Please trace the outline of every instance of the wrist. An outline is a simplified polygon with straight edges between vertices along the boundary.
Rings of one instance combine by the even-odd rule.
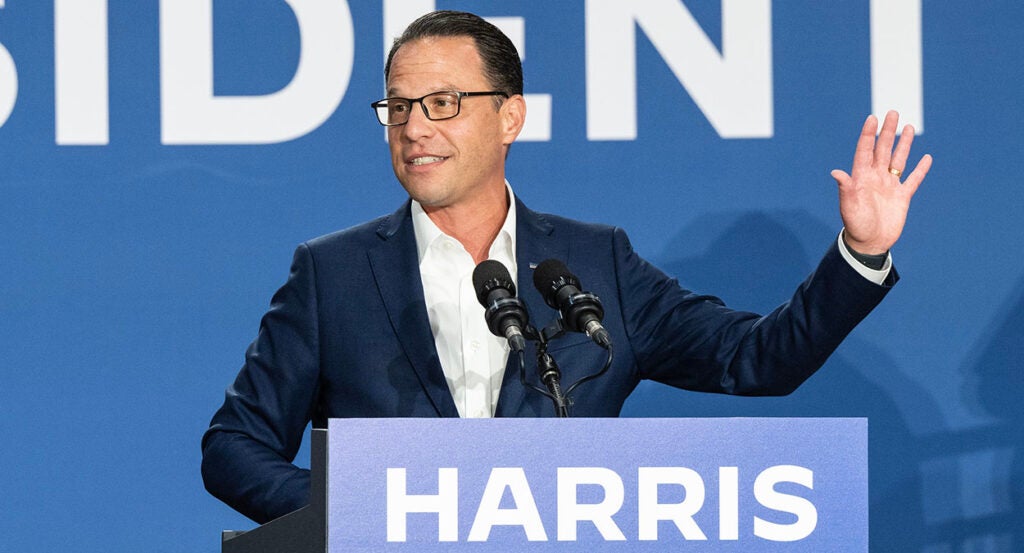
[[[887,248],[879,253],[878,248],[872,248],[865,244],[863,245],[855,242],[851,244],[844,229],[841,235],[841,239],[847,250],[858,262],[865,266],[874,270],[879,270],[884,266],[885,262],[888,258],[889,252]]]

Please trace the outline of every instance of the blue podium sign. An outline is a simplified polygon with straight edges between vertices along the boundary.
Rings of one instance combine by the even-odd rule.
[[[866,419],[739,419],[332,419],[329,424],[327,533],[328,551],[492,551],[584,549],[598,551],[685,549],[695,551],[868,551],[867,426]]]

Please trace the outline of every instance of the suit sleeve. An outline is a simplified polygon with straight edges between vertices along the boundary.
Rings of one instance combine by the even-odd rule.
[[[614,229],[613,241],[620,298],[628,341],[633,350],[641,377],[689,390],[744,395],[784,395],[790,393],[815,372],[853,329],[882,299],[898,278],[894,270],[881,286],[863,278],[842,257],[836,244],[832,245],[816,269],[797,289],[789,301],[765,316],[728,309],[719,298],[692,293],[635,254],[623,230]]]
[[[309,497],[309,472],[292,464],[316,401],[319,370],[319,335],[314,261],[307,246],[301,244],[295,253],[288,281],[273,297],[270,308],[262,319],[258,335],[247,351],[244,365],[233,384],[226,390],[224,403],[214,416],[202,442],[202,476],[209,492],[254,521],[263,523],[307,505]]]

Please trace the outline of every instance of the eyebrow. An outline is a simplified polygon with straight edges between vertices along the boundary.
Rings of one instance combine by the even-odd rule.
[[[435,88],[426,94],[430,94],[436,92],[458,91],[462,89],[450,83],[445,84],[441,84],[439,88]],[[394,97],[398,94],[395,88],[389,88],[386,93],[386,97]]]

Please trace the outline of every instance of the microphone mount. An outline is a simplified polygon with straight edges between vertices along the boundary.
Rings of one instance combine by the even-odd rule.
[[[558,317],[550,324],[539,330],[528,324],[523,333],[527,339],[536,342],[537,369],[538,377],[546,385],[546,390],[530,383],[526,380],[524,356],[520,353],[520,381],[522,385],[535,391],[551,399],[555,410],[555,416],[561,418],[569,418],[569,409],[572,404],[571,393],[582,384],[601,376],[610,368],[613,360],[613,350],[610,343],[606,347],[608,354],[606,361],[602,368],[596,372],[579,379],[563,391],[561,384],[561,372],[554,358],[547,352],[548,344],[552,341],[565,335],[567,331],[563,318]]]

